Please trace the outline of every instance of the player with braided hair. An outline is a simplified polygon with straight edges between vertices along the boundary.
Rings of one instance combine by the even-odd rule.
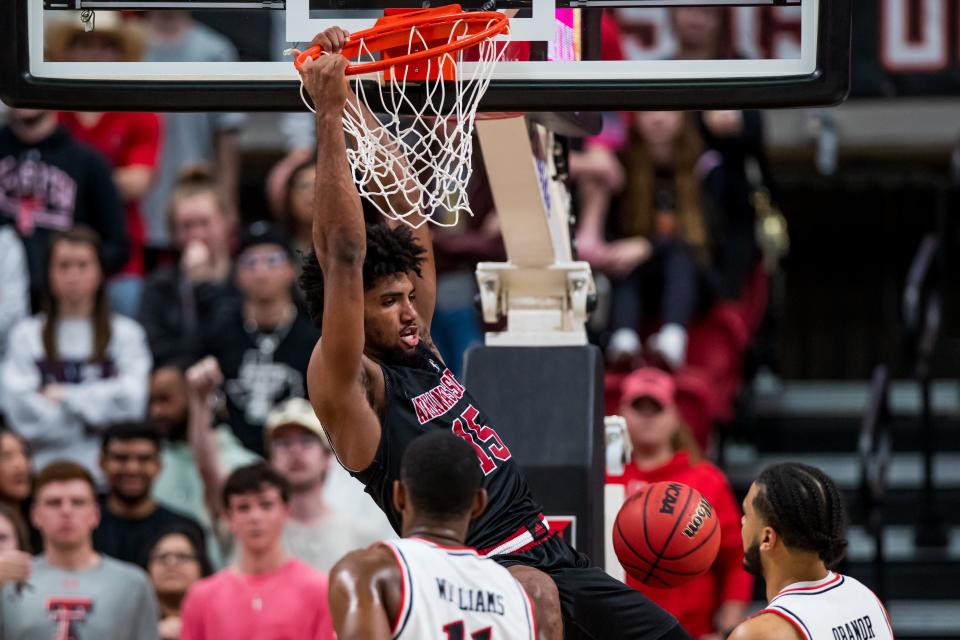
[[[743,525],[744,565],[747,571],[765,580],[768,605],[733,631],[730,640],[753,640],[775,638],[805,640],[892,640],[894,636],[886,611],[876,596],[865,586],[853,578],[833,572],[831,568],[842,559],[846,549],[846,512],[843,498],[832,479],[820,470],[800,463],[785,463],[766,467],[751,486],[743,502]]]
[[[754,505],[765,521],[780,532],[786,546],[816,552],[827,567],[835,565],[842,557],[846,549],[845,531],[846,525],[843,499],[832,480],[817,468],[796,463],[771,466],[762,472],[756,482],[762,489],[755,498]],[[751,549],[752,556],[744,562],[758,562],[757,548],[755,544]]]

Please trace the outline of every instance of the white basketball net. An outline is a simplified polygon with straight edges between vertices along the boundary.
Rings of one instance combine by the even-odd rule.
[[[477,62],[468,62],[470,70],[464,71],[463,51],[448,53],[420,63],[428,66],[427,78],[442,64],[456,64],[457,81],[447,82],[442,80],[408,81],[404,67],[395,70],[393,80],[385,80],[383,72],[376,73],[377,89],[373,90],[362,81],[373,76],[353,76],[351,82],[357,101],[347,100],[342,123],[348,138],[347,155],[361,195],[385,216],[416,228],[429,221],[441,226],[456,226],[462,212],[472,216],[466,191],[472,173],[473,133],[476,113],[481,99],[489,85],[497,62],[503,57],[507,42],[486,40],[470,50],[477,53]],[[373,111],[387,108],[386,121],[370,122],[362,116],[361,104]],[[415,45],[427,46],[417,27],[412,27],[407,51],[419,50]],[[457,41],[466,30],[458,21],[451,31],[449,42]],[[373,54],[360,42],[361,60],[373,59]],[[415,87],[423,102],[418,105],[407,92]],[[404,158],[407,166],[398,165],[396,158]]]

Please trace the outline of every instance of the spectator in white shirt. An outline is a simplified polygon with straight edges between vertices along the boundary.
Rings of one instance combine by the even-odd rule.
[[[8,351],[0,373],[0,384],[5,389],[7,418],[13,428],[26,439],[32,451],[35,465],[42,467],[55,458],[70,458],[84,466],[99,479],[100,433],[116,422],[142,420],[145,412],[151,357],[143,330],[134,320],[110,313],[106,298],[103,272],[98,254],[99,239],[89,228],[78,227],[53,236],[47,260],[43,312],[20,321],[11,331]]]

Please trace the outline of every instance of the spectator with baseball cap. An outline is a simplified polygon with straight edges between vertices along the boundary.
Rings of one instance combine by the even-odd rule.
[[[309,360],[320,333],[305,314],[300,312],[295,302],[293,288],[296,275],[293,250],[287,236],[277,228],[265,222],[257,222],[246,229],[242,236],[236,261],[234,278],[242,299],[224,311],[222,318],[206,327],[205,354],[216,358],[224,379],[224,389],[231,428],[246,448],[263,456],[263,427],[268,413],[278,403],[288,397],[306,397],[306,372]]]
[[[630,496],[649,484],[662,481],[678,481],[697,489],[715,508],[720,517],[721,549],[711,569],[683,586],[672,589],[656,589],[627,577],[627,583],[639,590],[676,617],[682,626],[695,638],[720,638],[744,619],[747,605],[751,599],[753,582],[742,566],[743,555],[740,534],[740,510],[729,483],[722,471],[701,457],[693,435],[678,411],[674,378],[668,373],[656,368],[646,367],[634,371],[624,380],[620,411],[626,421],[632,448],[631,461],[625,465],[622,476],[607,476],[607,484],[624,484],[626,496]]]
[[[290,398],[276,407],[268,416],[265,425],[266,443],[270,465],[291,484],[290,515],[283,533],[284,546],[291,555],[326,573],[341,558],[349,552],[369,545],[381,539],[396,537],[384,516],[370,499],[363,494],[363,487],[346,473],[335,459],[325,433],[309,402],[302,398]],[[356,505],[349,512],[346,505]]]

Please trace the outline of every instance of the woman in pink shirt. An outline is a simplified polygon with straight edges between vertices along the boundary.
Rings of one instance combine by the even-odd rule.
[[[181,640],[333,640],[335,636],[327,602],[327,578],[304,563],[288,556],[282,547],[281,536],[288,514],[289,485],[285,479],[262,462],[237,469],[228,477],[223,490],[224,516],[238,546],[237,564],[194,584],[183,603]]]

